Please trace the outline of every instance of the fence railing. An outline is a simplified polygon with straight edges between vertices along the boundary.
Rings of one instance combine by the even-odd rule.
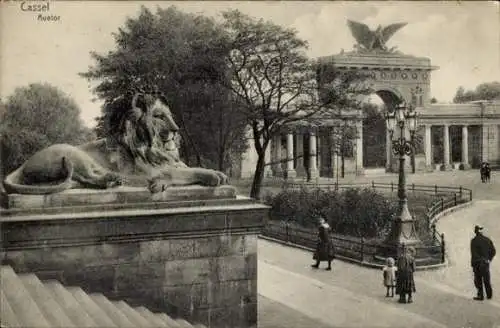
[[[420,245],[415,247],[416,251],[417,266],[444,263],[446,255],[446,246],[444,234],[436,230],[437,215],[450,208],[472,201],[472,190],[463,187],[437,186],[411,184],[406,186],[409,192],[422,192],[432,194],[435,198],[427,208],[425,215],[427,222],[427,226],[431,233],[432,239],[430,243]],[[383,245],[378,240],[353,237],[336,234],[332,234],[332,241],[335,247],[336,254],[359,262],[372,262],[377,254],[390,253],[393,246]],[[312,249],[316,248],[317,233],[315,229],[306,228],[289,221],[276,221],[270,220],[263,231],[263,235],[287,242],[303,246]],[[344,184],[340,185],[328,183],[285,183],[283,189],[319,188],[321,189],[336,190],[350,188],[368,188],[397,191],[397,183],[380,183],[372,182],[361,184]]]

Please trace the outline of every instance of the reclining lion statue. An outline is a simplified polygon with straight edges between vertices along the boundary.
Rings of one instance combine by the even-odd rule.
[[[47,194],[60,192],[72,188],[93,188],[101,189],[112,188],[120,185],[147,186],[153,193],[165,190],[168,185],[188,185],[219,186],[228,182],[227,176],[222,172],[201,168],[190,168],[180,160],[176,140],[179,128],[174,121],[165,97],[158,94],[137,93],[134,95],[124,96],[110,103],[107,118],[109,129],[109,136],[80,146],[74,146],[67,144],[55,144],[37,152],[20,167],[5,178],[4,187],[7,193],[30,194]]]

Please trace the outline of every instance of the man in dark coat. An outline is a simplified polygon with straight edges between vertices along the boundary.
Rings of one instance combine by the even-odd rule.
[[[312,258],[317,262],[311,266],[314,268],[319,268],[320,261],[328,261],[328,266],[325,270],[331,270],[331,263],[334,258],[334,248],[330,236],[330,232],[331,228],[326,222],[324,218],[319,218],[319,225],[320,223],[316,249]]]
[[[480,301],[484,300],[483,284],[488,299],[492,299],[492,290],[490,276],[490,263],[496,254],[496,251],[493,242],[487,237],[482,234],[483,227],[476,225],[474,229],[476,236],[471,241],[471,265],[473,269],[474,277],[474,283],[477,290],[477,296],[473,299]]]

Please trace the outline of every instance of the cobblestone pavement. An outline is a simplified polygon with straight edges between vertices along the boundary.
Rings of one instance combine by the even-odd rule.
[[[479,302],[471,300],[475,292],[472,280],[472,273],[469,263],[469,244],[473,234],[473,225],[478,224],[485,226],[485,234],[491,237],[500,250],[500,201],[476,200],[472,206],[442,218],[438,227],[445,235],[448,247],[449,267],[434,271],[416,272],[417,292],[413,304],[398,304],[395,298],[386,298],[379,270],[366,268],[340,261],[335,261],[332,272],[311,269],[311,254],[299,249],[283,246],[267,241],[259,240],[259,292],[261,299],[259,318],[262,328],[271,328],[346,327],[500,327],[500,256],[494,260],[491,267],[494,296],[493,300]],[[495,199],[500,193],[488,194],[487,188],[496,189],[498,184],[482,185],[472,187],[486,189],[481,191],[484,199]],[[295,324],[282,324],[284,316]],[[461,183],[465,186],[467,182],[462,175]]]

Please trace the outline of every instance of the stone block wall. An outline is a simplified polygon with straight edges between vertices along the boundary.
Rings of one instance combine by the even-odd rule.
[[[56,279],[66,285],[79,286],[88,292],[100,292],[112,299],[123,299],[133,305],[143,305],[154,311],[161,311],[212,327],[252,327],[257,325],[257,236],[267,217],[267,207],[250,201],[242,205],[241,198],[235,206],[230,199],[216,206],[181,207],[150,210],[106,212],[106,217],[93,216],[89,213],[77,213],[21,216],[16,215],[0,219],[1,238],[0,259],[2,263],[11,265],[17,273],[34,272],[42,279]]]

